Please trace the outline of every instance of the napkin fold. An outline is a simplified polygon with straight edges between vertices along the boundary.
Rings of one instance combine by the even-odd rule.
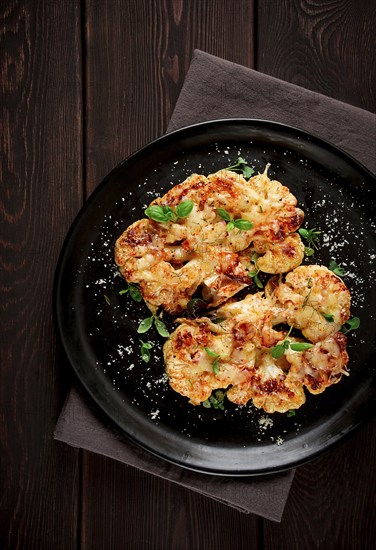
[[[376,115],[372,113],[298,86],[219,58],[196,49],[189,70],[168,127],[168,131],[204,121],[227,118],[249,118],[269,120],[294,126],[332,143],[354,157],[372,171],[376,173]]]
[[[294,475],[293,470],[276,475],[256,478],[252,477],[243,478],[215,476],[194,472],[180,467],[159,458],[148,452],[132,442],[125,436],[107,419],[105,415],[85,393],[78,387],[73,387],[68,396],[57,424],[54,435],[55,439],[120,461],[128,465],[178,484],[230,506],[242,512],[247,513],[253,512],[266,518],[276,521],[281,521],[282,514]]]
[[[376,173],[376,115],[319,94],[216,57],[196,49],[191,65],[168,127],[168,131],[208,120],[228,118],[252,118],[270,120],[295,126],[333,143],[355,157]],[[282,516],[294,475],[294,470],[272,476],[240,478],[215,476],[193,472],[165,461],[144,450],[125,437],[100,410],[82,389],[74,386],[68,396],[54,433],[54,438],[68,444],[113,458],[131,466],[181,485],[246,513],[253,513],[275,521],[281,521]]]

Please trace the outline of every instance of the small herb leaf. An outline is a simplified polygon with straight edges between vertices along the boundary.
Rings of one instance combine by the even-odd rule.
[[[146,318],[141,321],[137,329],[137,332],[141,334],[147,332],[152,326],[154,320],[154,316],[148,318]]]
[[[247,220],[243,219],[235,219],[237,220],[233,220],[234,227],[241,230],[249,230],[253,228],[253,223]]]
[[[338,264],[333,260],[332,259],[329,263],[329,270],[341,277],[342,277],[345,275],[345,271],[343,267]]]
[[[317,248],[317,243],[319,239],[321,232],[315,228],[311,229],[300,228],[298,231],[302,238],[306,240],[307,241],[307,245],[304,249],[306,256],[310,256],[314,254],[314,248],[318,249]]]
[[[246,161],[242,157],[238,157],[236,164],[233,165],[226,168],[228,170],[230,170],[242,172],[243,176],[247,179],[249,179],[254,173],[254,169],[251,167],[247,165]]]
[[[248,166],[244,166],[242,169],[243,175],[246,179],[248,179],[254,174],[254,170],[253,168]]]
[[[219,369],[219,356],[214,360],[213,364],[213,368],[212,366],[214,374],[218,375]]]
[[[219,356],[209,348],[207,347],[204,348],[206,353],[207,353],[209,357],[216,358]]]
[[[277,345],[271,348],[271,354],[274,359],[278,359],[282,357],[282,356],[285,352],[285,347],[282,345]]]
[[[169,337],[169,333],[165,324],[162,320],[157,317],[155,317],[154,320],[155,326],[160,336],[167,338]]]
[[[294,417],[296,416],[296,412],[293,408],[292,410],[288,410],[286,414],[288,418],[289,417]]]
[[[334,318],[333,314],[324,314],[326,313],[322,314],[322,315],[325,319],[327,321],[330,323],[333,323],[334,322]]]
[[[146,216],[155,221],[159,223],[166,223],[170,221],[175,217],[174,213],[170,207],[164,206],[164,207],[157,205],[153,205],[146,208],[144,212]]]
[[[290,346],[291,350],[299,352],[305,351],[313,347],[313,344],[309,343],[291,343]]]
[[[180,203],[176,208],[176,215],[180,218],[185,218],[189,216],[189,215],[192,211],[194,206],[194,202],[191,200],[185,200]]]
[[[141,346],[140,350],[141,354],[141,357],[144,362],[149,363],[151,358],[151,354],[150,350],[153,348],[153,344],[149,342],[144,342],[141,340],[140,339]]]
[[[217,208],[216,211],[217,215],[226,221],[230,222],[232,220],[231,216],[228,211],[222,208]]]
[[[132,299],[137,302],[141,302],[143,298],[140,290],[139,287],[134,284],[129,283],[128,286],[129,293]]]
[[[341,331],[342,331],[344,335],[353,330],[356,330],[360,325],[360,321],[359,317],[354,317],[350,319],[342,326]]]

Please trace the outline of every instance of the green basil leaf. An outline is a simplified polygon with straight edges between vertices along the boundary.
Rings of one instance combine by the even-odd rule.
[[[209,399],[208,399],[204,401],[203,400],[202,405],[206,408],[211,408],[211,405]]]
[[[341,329],[341,331],[345,334],[353,330],[356,330],[360,325],[360,319],[357,317],[353,317],[346,322]]]
[[[254,174],[254,169],[252,167],[246,166],[242,169],[242,170],[245,178],[248,179]]]
[[[141,343],[143,348],[148,349],[149,349],[149,350],[153,348],[153,344],[149,342],[143,342],[141,339],[140,341]]]
[[[304,251],[306,255],[307,257],[308,255],[308,257],[313,255],[314,253],[314,249],[310,247],[304,247]]]
[[[119,295],[123,295],[127,293],[128,292],[128,288],[126,289],[122,289],[124,290],[119,291]]]
[[[345,275],[345,271],[342,266],[338,265],[334,260],[331,260],[328,267],[332,272],[341,277]]]
[[[150,350],[153,348],[153,344],[149,342],[144,342],[141,340],[140,339],[141,346],[140,350],[141,354],[141,357],[144,362],[149,363],[151,358],[151,354]]]
[[[151,205],[144,212],[146,216],[155,221],[159,223],[166,223],[172,221],[175,217],[173,210],[168,206]]]
[[[226,221],[230,222],[232,219],[230,214],[226,210],[222,208],[217,208],[216,211],[217,215]]]
[[[334,318],[333,314],[324,314],[326,313],[322,314],[322,315],[325,319],[327,321],[330,323],[333,323],[334,322]]]
[[[259,278],[257,274],[256,274],[253,279],[257,287],[257,288],[262,289],[264,286],[260,279]]]
[[[146,216],[155,221],[159,223],[165,223],[169,221],[168,217],[161,206],[157,205],[153,205],[146,208],[144,212]]]
[[[283,345],[277,345],[271,348],[271,354],[274,359],[279,359],[285,353],[285,349]]]
[[[144,362],[149,363],[151,358],[151,354],[149,349],[145,348],[141,348],[141,357]]]
[[[300,228],[298,231],[298,232],[303,238],[308,239],[309,237],[309,231],[303,228]]]
[[[294,351],[300,352],[305,351],[313,347],[314,347],[314,345],[309,343],[292,343],[291,345],[290,343],[290,348]]]
[[[161,336],[166,338],[170,335],[164,322],[160,319],[156,317],[154,319],[155,326],[158,332]]]
[[[214,374],[218,375],[219,371],[219,357],[217,357],[213,363],[213,368],[212,366]]]
[[[253,223],[247,220],[243,219],[235,219],[237,220],[233,220],[233,223],[236,228],[242,230],[249,230],[253,228]]]
[[[148,318],[146,318],[141,321],[137,329],[137,332],[140,333],[144,333],[148,331],[151,327],[153,323],[154,319],[154,316]]]
[[[191,200],[185,200],[180,203],[176,208],[176,213],[179,218],[186,218],[192,211],[194,206],[194,202]]]
[[[288,418],[289,417],[293,417],[296,416],[296,411],[294,410],[288,410],[286,414]]]
[[[104,293],[104,297],[107,304],[110,305],[111,303],[109,297],[105,294]]]
[[[232,231],[234,229],[235,225],[233,220],[229,221],[231,222],[228,222],[226,227],[227,231]]]
[[[219,316],[217,317],[216,317],[212,319],[211,318],[212,323],[217,324],[221,323],[226,320],[225,319],[224,317]]]
[[[217,354],[210,349],[211,348],[205,347],[205,351],[209,356],[213,358],[217,358]]]
[[[132,299],[137,302],[141,302],[143,298],[140,290],[139,287],[134,284],[128,284],[128,287],[129,293]]]

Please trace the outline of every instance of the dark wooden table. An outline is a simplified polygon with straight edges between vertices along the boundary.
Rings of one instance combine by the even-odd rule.
[[[164,133],[184,80],[195,47],[371,111],[376,112],[376,84],[375,45],[376,5],[375,0],[81,0],[3,0],[1,7],[1,203],[1,366],[0,399],[1,430],[0,547],[6,549],[105,549],[314,549],[376,549],[376,424],[375,420],[338,448],[298,469],[281,524],[242,514],[216,502],[111,460],[53,441],[54,427],[74,374],[57,342],[52,316],[52,282],[57,259],[66,232],[86,198],[115,164],[154,138]]]

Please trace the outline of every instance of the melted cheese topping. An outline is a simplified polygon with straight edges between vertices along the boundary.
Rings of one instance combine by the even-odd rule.
[[[128,227],[115,244],[115,259],[121,273],[129,283],[139,283],[142,296],[153,313],[161,306],[171,314],[179,313],[185,309],[192,295],[201,286],[205,300],[215,307],[252,283],[247,270],[255,268],[250,259],[255,250],[260,256],[257,261],[257,268],[268,273],[284,273],[300,264],[304,255],[304,248],[297,231],[305,216],[297,206],[297,200],[286,187],[276,180],[270,180],[266,172],[255,176],[246,181],[243,176],[230,171],[223,170],[208,176],[194,174],[182,183],[177,185],[162,197],[155,200],[152,204],[174,208],[184,200],[193,200],[194,208],[190,215],[173,223],[158,223],[148,219],[139,220]],[[220,208],[225,209],[233,219],[241,218],[252,222],[253,226],[251,230],[227,229],[227,224],[215,211]]]
[[[350,294],[342,280],[324,266],[300,266],[304,256],[304,247],[297,230],[305,217],[291,192],[278,181],[269,179],[266,171],[246,181],[243,176],[230,171],[222,170],[208,176],[194,174],[151,204],[176,208],[182,201],[191,200],[194,204],[192,212],[185,218],[170,223],[158,223],[149,219],[142,219],[132,224],[116,241],[115,258],[121,273],[129,283],[138,283],[143,297],[153,314],[161,307],[173,315],[183,311],[199,286],[204,299],[223,320],[218,325],[207,318],[178,320],[179,326],[168,339],[163,348],[166,370],[171,387],[196,406],[207,400],[215,389],[225,389],[229,400],[242,406],[250,402],[269,413],[286,411],[300,407],[306,400],[304,388],[315,394],[338,382],[347,371],[346,337],[338,330],[350,317]],[[274,359],[270,349],[288,339],[289,344],[303,342],[277,327],[281,323],[301,330],[302,335],[314,345],[305,351],[294,351],[287,344],[284,354],[279,359]],[[249,294],[240,302],[231,297],[253,283],[248,272],[256,270],[280,276],[270,278],[264,292]],[[228,229],[227,224],[217,213],[220,208],[226,210],[232,220],[241,219],[253,222],[249,230]]]
[[[308,266],[297,268],[286,276],[286,282],[276,283],[264,293],[249,294],[243,300],[230,302],[217,309],[216,314],[224,320],[219,324],[215,324],[206,317],[194,320],[180,319],[180,325],[165,344],[164,349],[165,364],[170,383],[174,390],[187,397],[195,406],[208,398],[215,389],[226,389],[228,399],[239,405],[244,405],[251,400],[256,407],[262,408],[268,413],[283,412],[300,407],[305,401],[304,386],[311,393],[320,393],[340,380],[343,374],[347,374],[346,367],[348,360],[346,349],[346,336],[339,331],[336,319],[341,318],[341,325],[349,319],[350,294],[341,280],[323,266]],[[287,339],[292,344],[304,341],[273,328],[280,323],[285,323],[301,329],[314,346],[302,352],[287,348],[283,356],[278,359],[273,358],[270,348]],[[312,312],[307,313],[307,280],[312,297],[321,303],[315,302],[320,318],[312,317]],[[333,316],[334,322],[327,322],[319,312],[329,309]],[[217,358],[217,369],[213,369],[214,359],[204,348],[209,349]],[[294,281],[301,281],[300,285],[293,286]]]

